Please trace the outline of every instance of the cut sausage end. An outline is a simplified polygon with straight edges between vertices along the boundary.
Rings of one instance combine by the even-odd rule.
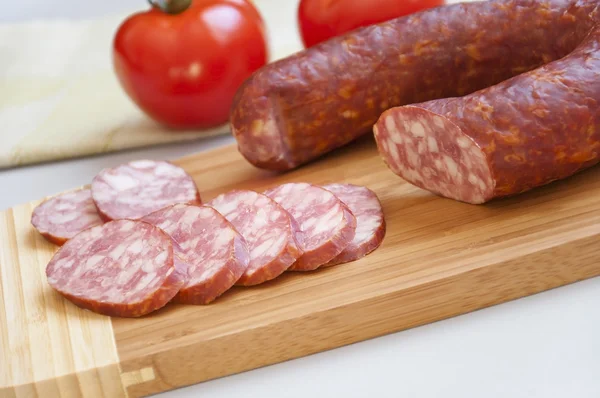
[[[390,109],[382,114],[374,129],[375,136],[380,154],[390,169],[408,182],[438,195],[464,202],[475,204],[484,203],[493,197],[495,185],[486,155],[467,134],[444,116],[417,106],[405,106]]]
[[[241,88],[236,96],[230,119],[230,128],[238,143],[238,150],[252,164],[259,168],[272,170],[285,171],[297,166],[297,162],[290,157],[289,148],[286,142],[286,133],[285,126],[281,121],[280,111],[275,99],[261,93],[257,93]],[[246,85],[255,78],[254,76]]]

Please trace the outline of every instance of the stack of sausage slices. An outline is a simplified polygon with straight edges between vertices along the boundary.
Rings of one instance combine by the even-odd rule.
[[[192,304],[209,304],[234,285],[250,286],[272,280],[286,271],[309,271],[359,259],[377,248],[385,236],[385,221],[379,200],[372,191],[364,187],[347,184],[317,186],[304,183],[287,183],[260,193],[248,190],[236,190],[225,193],[204,204],[193,180],[183,169],[164,161],[140,160],[101,171],[94,179],[90,188],[70,192],[48,199],[33,211],[32,224],[46,239],[61,246],[47,266],[46,272],[49,284],[62,295],[80,307],[110,316],[139,317],[161,308],[169,302]]]

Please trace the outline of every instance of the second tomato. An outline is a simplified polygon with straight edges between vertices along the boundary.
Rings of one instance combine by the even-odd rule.
[[[301,0],[298,11],[298,16],[301,36],[305,46],[308,47],[355,29],[361,27],[392,19],[444,4],[444,0]]]
[[[113,54],[116,73],[125,91],[142,110],[155,120],[163,124],[177,128],[207,128],[226,123],[229,111],[235,93],[244,80],[267,62],[267,46],[263,22],[257,10],[246,0],[192,0],[188,8],[172,14],[156,8],[133,15],[122,24],[115,37]]]

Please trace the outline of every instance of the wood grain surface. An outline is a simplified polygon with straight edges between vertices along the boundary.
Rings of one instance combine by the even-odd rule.
[[[30,227],[31,212],[37,203],[30,203],[0,213],[0,397],[125,397],[126,393],[120,380],[121,373],[111,319],[82,310],[66,301],[52,290],[46,281],[45,268],[57,247],[49,243]]]
[[[380,159],[372,139],[366,139],[295,171],[283,175],[259,170],[247,164],[232,146],[182,159],[177,162],[194,176],[205,201],[234,187],[261,190],[289,181],[317,183],[344,182],[366,185],[378,194],[384,207],[388,229],[383,245],[374,253],[358,261],[308,273],[287,273],[272,282],[249,288],[235,287],[209,306],[170,305],[142,319],[112,319],[80,310],[51,291],[45,280],[44,267],[55,249],[35,233],[28,223],[34,202],[0,213],[0,362],[11,366],[0,366],[0,397],[73,396],[96,397],[143,396],[315,353],[464,313],[599,275],[598,246],[600,242],[600,171],[599,167],[522,195],[481,206],[468,205],[434,196],[410,185],[390,172]]]

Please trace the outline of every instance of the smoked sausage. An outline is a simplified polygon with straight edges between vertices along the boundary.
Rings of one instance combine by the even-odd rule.
[[[600,159],[600,28],[594,28],[581,44],[569,55],[533,71],[520,75],[494,86],[460,98],[443,99],[391,109],[383,113],[374,130],[380,153],[391,170],[413,184],[442,196],[477,205],[499,197],[517,194],[550,182],[568,177],[597,163]],[[599,15],[595,9],[590,17]]]
[[[352,243],[355,236],[357,225],[356,218],[347,205],[331,192],[323,188],[306,183],[287,183],[267,190],[265,194],[283,207],[294,219],[298,228],[298,241],[303,253],[290,268],[291,271],[312,271],[334,259],[347,247]]]
[[[46,273],[48,282],[52,288],[79,307],[109,316],[128,317],[140,317],[163,307],[173,298],[188,279],[187,270],[174,256],[171,238],[158,228],[145,222],[128,220],[118,220],[84,230],[65,243],[56,253],[47,266]]]
[[[34,227],[49,241],[58,245],[62,245],[69,239],[86,229],[103,223],[103,222],[97,211],[89,189],[79,189],[72,191],[57,195],[46,200],[36,207],[32,213],[31,222]]]
[[[293,265],[303,253],[296,240],[295,227],[290,216],[282,207],[265,195],[249,190],[235,190],[217,196],[207,204],[223,215],[237,230],[246,241],[250,255],[249,264],[237,281],[236,285],[249,286],[256,285],[274,279]]]
[[[149,160],[137,160],[116,167],[102,170],[93,180],[91,186],[92,197],[97,208],[99,215],[106,221],[121,219],[138,219],[167,206],[179,203],[195,205],[201,203],[200,195],[193,179],[185,170],[169,162]]]
[[[349,262],[357,260],[367,255],[379,247],[385,237],[386,229],[386,225],[382,207],[377,195],[367,187],[350,184],[333,183],[321,187],[331,192],[346,205],[354,215],[356,219],[356,231],[353,239],[343,251],[323,266],[330,266]]]
[[[243,156],[256,167],[274,170],[289,170],[310,161],[371,131],[382,112],[392,107],[472,93],[566,56],[580,44],[595,24],[598,0],[495,0],[444,6],[360,29],[320,44],[260,69],[240,87],[234,100],[230,117],[231,128]]]
[[[245,271],[249,264],[249,253],[244,239],[234,227],[219,213],[211,207],[194,205],[177,204],[162,209],[145,216],[142,220],[158,227],[170,236],[175,243],[173,248],[175,256],[179,258],[186,266],[189,279],[181,288],[172,301],[179,303],[192,304],[209,304],[232,287]]]

